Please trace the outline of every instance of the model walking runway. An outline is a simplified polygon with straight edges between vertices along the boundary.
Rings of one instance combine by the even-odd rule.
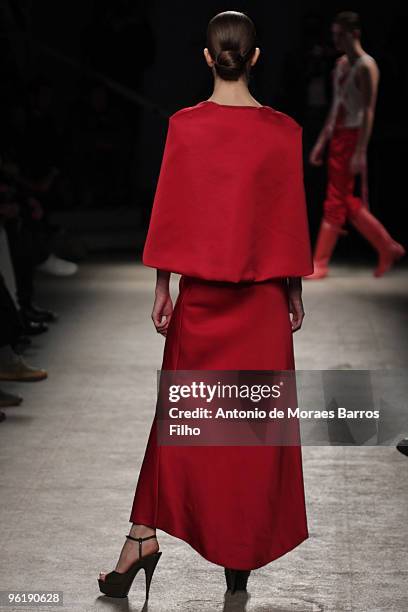
[[[344,226],[347,221],[371,244],[378,254],[378,263],[374,271],[374,276],[381,277],[406,253],[405,248],[394,239],[380,221],[372,213],[369,209],[367,151],[372,131],[375,113],[380,73],[375,59],[362,48],[360,38],[361,33],[359,19],[356,13],[346,11],[337,15],[332,25],[333,40],[337,50],[344,52],[336,61],[333,73],[333,99],[328,116],[310,155],[310,162],[317,167],[323,163],[322,157],[324,149],[328,144],[327,167],[328,180],[325,199],[323,203],[323,214],[314,251],[314,272],[304,277],[309,280],[323,279],[328,275],[330,261],[340,235],[345,234]],[[360,177],[360,194],[355,193],[357,175]]]
[[[302,128],[294,119],[274,108],[260,104],[250,95],[247,85],[250,68],[259,56],[253,23],[245,14],[229,10],[214,17],[208,27],[205,58],[215,77],[214,97],[180,109],[171,115],[142,262],[158,271],[152,317],[156,330],[166,336],[162,370],[294,370],[292,335],[301,326],[304,314],[301,296],[301,275],[313,273],[313,267],[303,179]],[[143,567],[149,582],[160,553],[155,531],[158,527],[186,541],[207,559],[224,567],[228,590],[245,589],[250,571],[266,564],[294,548],[308,537],[300,446],[228,446],[175,446],[159,444],[156,412],[137,486],[130,518],[132,526],[115,571],[99,576],[101,592],[115,596],[126,596],[136,572]],[[180,291],[174,309],[168,289],[171,272],[181,274]],[[140,542],[137,557],[132,538]],[[262,545],[257,534],[262,530]]]

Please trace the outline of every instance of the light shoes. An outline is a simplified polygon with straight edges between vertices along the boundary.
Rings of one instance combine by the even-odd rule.
[[[51,253],[47,259],[43,263],[39,264],[36,268],[40,272],[54,276],[70,276],[76,274],[78,270],[78,265],[73,262],[59,258],[55,254]]]
[[[46,370],[30,366],[26,363],[21,355],[15,353],[14,357],[5,363],[0,363],[0,381],[34,382],[45,379],[48,376]]]

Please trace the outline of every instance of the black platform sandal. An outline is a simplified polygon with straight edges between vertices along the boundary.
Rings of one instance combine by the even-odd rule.
[[[145,569],[146,601],[149,597],[150,585],[154,571],[162,553],[159,551],[142,557],[142,542],[157,537],[154,535],[142,538],[137,538],[127,535],[126,538],[139,542],[139,558],[126,572],[121,573],[114,570],[105,575],[105,580],[98,578],[99,587],[101,592],[111,597],[123,598],[127,597],[129,590],[136,575],[141,568]]]
[[[227,586],[227,589],[231,591],[232,595],[236,591],[247,591],[247,584],[248,580],[251,570],[237,570],[228,568],[224,568]]]

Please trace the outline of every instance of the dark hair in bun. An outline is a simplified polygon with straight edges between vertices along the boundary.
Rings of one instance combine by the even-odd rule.
[[[251,58],[256,48],[256,32],[255,27],[251,19],[243,13],[235,11],[225,11],[214,16],[210,21],[207,28],[207,47],[215,63],[214,66],[219,77],[225,80],[237,80],[244,74],[248,80],[250,68],[248,62]]]

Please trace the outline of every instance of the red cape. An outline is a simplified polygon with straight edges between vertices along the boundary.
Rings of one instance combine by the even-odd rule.
[[[164,152],[142,259],[145,265],[160,269],[209,280],[232,281],[261,281],[272,277],[303,276],[313,273],[313,266],[303,180],[302,127],[292,118],[267,106],[257,107],[220,105],[210,101],[203,101],[194,106],[181,109],[170,117]]]

